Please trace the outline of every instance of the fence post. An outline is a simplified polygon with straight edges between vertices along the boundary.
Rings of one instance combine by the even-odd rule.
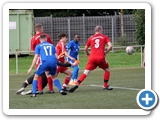
[[[113,44],[112,48],[112,52],[114,52],[114,18],[112,16],[112,46]]]
[[[52,15],[50,16],[51,22],[51,38],[53,41],[53,19]]]
[[[83,12],[83,44],[85,44],[85,14]]]
[[[16,50],[16,74],[18,74],[18,52]]]
[[[142,55],[143,57],[142,53],[143,55],[142,48],[142,44],[141,47],[141,68],[142,66],[143,62],[143,58]]]
[[[70,41],[70,18],[68,18],[68,41]]]

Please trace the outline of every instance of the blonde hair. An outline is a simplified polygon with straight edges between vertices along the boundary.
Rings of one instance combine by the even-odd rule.
[[[94,32],[100,32],[98,31],[103,30],[102,26],[98,25],[97,25],[94,30],[96,31]]]

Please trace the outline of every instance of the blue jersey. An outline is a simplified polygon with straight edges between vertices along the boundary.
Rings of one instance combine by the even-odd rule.
[[[35,53],[36,54],[40,55],[40,57],[41,63],[45,62],[46,63],[52,63],[50,64],[58,62],[57,61],[55,54],[56,52],[55,47],[51,44],[45,41],[41,43],[36,46]]]
[[[74,58],[77,59],[79,50],[80,43],[78,41],[78,43],[73,40],[72,40],[67,44],[66,48],[69,55]],[[67,62],[68,61],[71,59],[67,58]]]

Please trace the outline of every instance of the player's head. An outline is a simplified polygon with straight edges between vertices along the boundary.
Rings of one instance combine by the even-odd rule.
[[[95,33],[102,33],[103,30],[102,26],[97,25],[94,30],[95,30]]]
[[[60,33],[58,36],[60,41],[64,42],[65,44],[67,41],[67,34],[63,33]]]
[[[79,42],[80,38],[79,34],[75,33],[77,34],[74,34],[74,38],[75,42]]]
[[[40,36],[40,40],[41,42],[46,41],[46,37],[47,39],[46,34],[42,33]]]
[[[34,29],[35,27],[35,32],[43,32],[43,26],[40,24],[35,24]]]

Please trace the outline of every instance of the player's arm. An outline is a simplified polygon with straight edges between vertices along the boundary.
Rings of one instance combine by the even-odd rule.
[[[57,64],[59,66],[67,67],[71,67],[71,64],[69,63],[63,63],[58,61]]]
[[[76,59],[72,57],[65,51],[64,50],[64,55],[71,59],[71,60],[76,61]]]
[[[112,43],[110,42],[106,43],[108,44],[108,47],[106,51],[105,52],[105,56],[112,48]]]
[[[36,46],[35,44],[35,40],[33,36],[31,39],[30,45],[31,43],[31,51],[34,51]]]
[[[37,60],[39,55],[37,54],[36,53],[33,59],[32,63],[28,71],[28,74],[31,74],[29,73],[33,70],[32,69],[36,63]]]

